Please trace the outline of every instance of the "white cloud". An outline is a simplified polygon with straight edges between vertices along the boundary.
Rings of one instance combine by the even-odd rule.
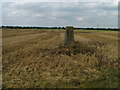
[[[112,11],[112,15],[117,16],[118,15],[118,11],[114,11],[113,13]]]
[[[7,15],[10,16],[19,16],[24,15],[24,13],[20,11],[12,11],[12,12]]]
[[[38,13],[33,16],[38,17],[43,17],[44,15],[45,14]]]
[[[19,15],[19,13],[15,11],[13,11],[12,13],[11,11],[11,15]]]
[[[113,1],[112,5],[114,6],[118,6],[118,1],[116,0],[117,1]]]
[[[96,3],[94,2],[89,2],[91,3],[86,3],[86,5],[84,6],[89,7],[95,7],[96,5]]]
[[[108,14],[104,11],[98,13],[99,16],[104,16]]]
[[[77,18],[78,21],[83,21],[85,19],[82,17]]]
[[[10,5],[13,7],[17,6],[21,6],[27,4],[27,2],[14,2]]]
[[[56,20],[56,18],[54,17],[52,17],[52,20]]]

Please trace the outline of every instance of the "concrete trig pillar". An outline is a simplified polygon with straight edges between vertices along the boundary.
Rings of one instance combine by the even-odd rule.
[[[65,36],[64,41],[64,45],[68,45],[74,43],[75,42],[74,39],[74,33],[73,26],[66,26]]]

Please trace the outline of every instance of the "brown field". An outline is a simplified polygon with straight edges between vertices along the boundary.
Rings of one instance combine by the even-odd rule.
[[[68,47],[70,48],[62,47],[62,46],[64,38],[64,30],[41,30],[33,29],[35,30],[29,29],[21,29],[17,30],[13,29],[4,29],[2,32],[3,41],[2,62],[3,72],[2,76],[3,80],[3,88],[41,88],[45,87],[52,88],[86,88],[109,88],[107,87],[112,88],[118,87],[118,76],[117,72],[118,64],[118,32],[108,31],[75,31],[75,39],[77,42],[75,47],[73,46]]]

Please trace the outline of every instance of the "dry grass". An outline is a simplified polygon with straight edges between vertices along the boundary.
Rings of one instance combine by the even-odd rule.
[[[47,87],[52,88],[50,87],[69,88],[78,88],[76,87],[83,88],[91,87],[95,88],[96,87],[101,88],[99,87],[111,88],[118,87],[118,81],[117,83],[118,75],[117,77],[118,59],[118,32],[113,32],[99,31],[101,32],[93,31],[75,31],[75,40],[78,42],[74,45],[70,45],[69,47],[62,46],[64,34],[64,30],[13,30],[5,29],[7,30],[3,30],[3,58],[2,56],[3,62],[3,87],[8,88],[22,88]]]

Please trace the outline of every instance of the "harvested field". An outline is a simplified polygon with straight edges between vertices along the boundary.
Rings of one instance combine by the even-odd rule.
[[[110,31],[84,31],[76,30],[75,33],[75,41],[77,42],[75,46],[65,47],[62,46],[64,38],[64,30],[58,30],[32,29],[4,29],[2,35],[3,39],[3,49],[2,53],[3,53],[2,59],[3,75],[3,87],[8,88],[41,88],[45,87],[52,88],[104,88],[102,87],[109,88],[114,88],[118,87],[118,59],[119,61],[118,54],[118,32]]]

